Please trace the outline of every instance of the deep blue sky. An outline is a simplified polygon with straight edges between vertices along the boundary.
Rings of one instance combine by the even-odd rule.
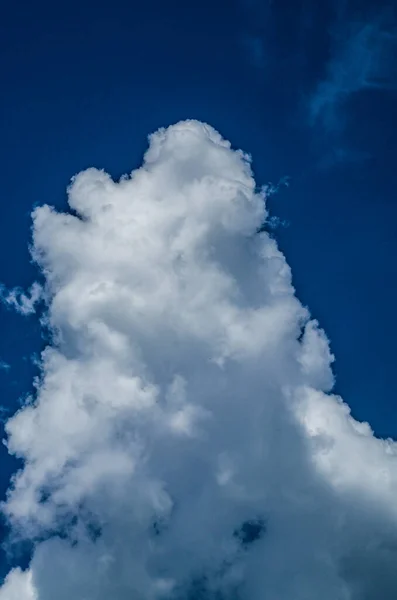
[[[116,177],[139,165],[149,132],[182,119],[195,118],[209,122],[235,145],[253,154],[256,178],[260,185],[289,175],[290,183],[270,199],[271,209],[290,225],[278,229],[275,234],[292,267],[297,293],[328,333],[336,359],[337,388],[359,419],[368,420],[378,434],[397,437],[397,382],[395,377],[397,326],[397,209],[396,186],[397,58],[396,15],[386,2],[295,0],[225,0],[120,2],[32,2],[24,0],[3,5],[0,26],[1,126],[0,279],[6,286],[29,285],[37,275],[29,261],[30,215],[33,204],[49,203],[63,209],[66,200],[65,189],[72,175],[89,166],[103,167]],[[36,317],[24,318],[1,308],[0,359],[11,367],[0,371],[1,403],[7,416],[15,410],[21,397],[30,391],[35,370],[31,358],[43,345]],[[14,465],[2,450],[0,494]]]

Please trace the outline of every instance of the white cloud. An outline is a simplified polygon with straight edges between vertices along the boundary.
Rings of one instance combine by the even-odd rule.
[[[328,393],[332,385],[331,356],[325,335],[296,298],[287,261],[267,233],[255,234],[266,215],[263,195],[257,194],[247,155],[235,151],[209,126],[190,120],[153,134],[143,166],[118,182],[94,168],[77,175],[69,189],[69,204],[81,218],[43,206],[34,211],[34,255],[46,280],[47,323],[53,331],[54,345],[44,351],[36,396],[7,423],[8,449],[24,460],[24,468],[15,476],[4,509],[17,535],[36,541],[28,571],[13,570],[0,590],[0,600],[78,600],[183,599],[201,588],[207,597],[259,600],[356,600],[395,599],[397,591],[395,564],[397,557],[397,463],[395,443],[375,439],[368,425],[354,422],[342,401]]]
[[[37,600],[37,595],[32,582],[32,574],[29,570],[24,572],[20,568],[16,568],[8,574],[2,587],[0,590],[0,596],[1,600],[5,599],[6,600]]]
[[[6,290],[4,286],[0,285],[0,300],[5,304],[13,308],[23,315],[29,315],[35,312],[35,305],[42,300],[42,295],[43,291],[41,286],[36,281],[29,290],[28,294],[25,294],[21,289],[17,288],[10,290]]]

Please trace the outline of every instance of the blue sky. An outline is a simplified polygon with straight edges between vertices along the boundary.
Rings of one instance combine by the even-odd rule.
[[[189,117],[209,123],[236,146],[253,155],[253,168],[258,185],[288,180],[269,199],[270,210],[284,223],[274,234],[291,267],[298,296],[326,330],[335,357],[336,389],[350,405],[355,418],[368,421],[378,435],[397,437],[396,323],[397,289],[397,184],[395,123],[397,119],[397,18],[392,3],[316,0],[261,2],[254,0],[183,2],[103,2],[33,3],[24,1],[5,5],[0,24],[1,120],[2,141],[1,154],[2,176],[0,228],[0,280],[6,287],[29,286],[38,274],[29,257],[32,207],[48,202],[60,210],[66,207],[66,188],[72,175],[90,166],[103,168],[116,178],[140,164],[149,133]],[[3,415],[12,414],[32,388],[35,360],[44,344],[37,316],[23,317],[2,306],[0,316],[0,388]],[[0,491],[4,493],[15,464],[3,450]]]
[[[288,176],[291,182],[270,201],[273,212],[291,224],[276,235],[291,264],[298,293],[327,330],[336,358],[337,386],[360,418],[369,420],[379,434],[394,435],[397,386],[394,374],[396,322],[396,185],[394,124],[396,101],[396,52],[394,12],[386,5],[325,2],[320,6],[314,2],[257,2],[148,3],[146,7],[128,3],[69,3],[61,8],[45,2],[33,5],[24,2],[8,6],[2,18],[1,50],[3,89],[1,100],[3,185],[1,206],[2,282],[8,286],[28,285],[36,273],[28,258],[31,206],[46,202],[62,208],[71,175],[90,165],[102,166],[116,177],[140,161],[148,132],[187,117],[209,121],[236,145],[253,155],[256,178],[262,184]],[[19,396],[30,389],[32,369],[29,356],[40,349],[40,331],[33,319],[23,320],[3,309],[0,358],[11,367],[0,371],[3,405],[14,406]],[[383,84],[370,84],[383,76]]]

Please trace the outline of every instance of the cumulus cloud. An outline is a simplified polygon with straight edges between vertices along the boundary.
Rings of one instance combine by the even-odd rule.
[[[343,115],[340,110],[348,100],[356,93],[361,91],[378,89],[388,91],[397,90],[397,70],[396,66],[397,52],[397,29],[395,21],[389,19],[386,14],[382,13],[375,18],[367,21],[351,20],[335,27],[332,37],[331,52],[331,58],[327,65],[326,76],[317,86],[311,98],[309,106],[311,119],[314,124],[320,122],[330,130],[339,130],[343,124]]]
[[[0,600],[137,600],[209,598],[241,600],[371,600],[396,598],[397,520],[397,445],[374,437],[369,425],[356,422],[341,399],[331,394],[333,357],[324,333],[295,296],[290,270],[274,239],[260,228],[267,216],[264,194],[257,193],[248,155],[234,150],[212,127],[189,120],[152,134],[142,167],[115,183],[105,172],[90,168],[74,178],[69,190],[70,215],[44,205],[34,211],[33,254],[45,280],[45,326],[51,330],[53,344],[44,350],[35,395],[6,423],[8,451],[23,460],[23,468],[15,475],[3,508],[16,539],[28,539],[34,546],[28,570],[11,570],[0,592]]]

